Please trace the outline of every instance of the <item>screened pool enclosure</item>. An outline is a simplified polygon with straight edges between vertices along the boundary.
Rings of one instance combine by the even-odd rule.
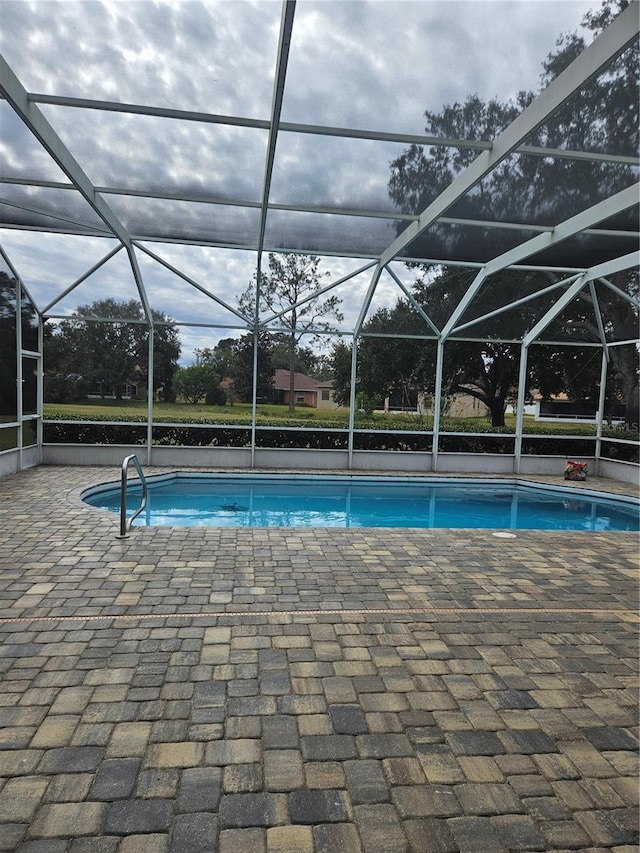
[[[113,464],[133,449],[145,464],[559,473],[566,457],[589,460],[593,471],[625,479],[638,477],[638,2],[565,0],[426,0],[138,2],[4,2],[0,5],[1,170],[0,231],[0,474],[42,463]]]

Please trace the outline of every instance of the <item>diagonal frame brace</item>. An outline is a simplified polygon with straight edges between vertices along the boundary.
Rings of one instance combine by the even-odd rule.
[[[95,187],[48,121],[38,106],[30,100],[26,90],[2,55],[0,53],[0,91],[27,127],[69,179],[116,238],[120,241],[127,251],[134,278],[147,320],[151,326],[153,319],[129,232],[103,198],[96,191]]]
[[[483,267],[473,281],[453,312],[442,332],[443,339],[447,338],[456,327],[457,323],[488,277],[535,254],[574,236],[580,233],[587,227],[594,225],[615,214],[623,211],[637,204],[638,194],[640,185],[636,184],[560,223],[552,232],[538,235],[495,258]]]
[[[589,269],[578,278],[524,337],[522,343],[525,348],[529,347],[548,325],[572,302],[582,289],[595,279],[636,266],[640,263],[640,252],[634,252],[619,258],[596,266]]]

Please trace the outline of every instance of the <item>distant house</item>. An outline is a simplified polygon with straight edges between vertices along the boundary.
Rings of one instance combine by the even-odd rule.
[[[534,391],[532,395],[533,403],[531,407],[536,421],[557,421],[597,423],[597,402],[593,400],[570,400],[566,393],[551,395],[546,400],[539,392]],[[605,420],[614,423],[623,423],[625,416],[625,407],[623,403],[613,401],[606,404],[604,414]]]
[[[333,382],[317,380],[305,374],[297,372],[294,375],[294,406],[306,406],[319,409],[329,409],[333,410],[339,408],[333,398]],[[276,369],[274,380],[274,387],[277,403],[288,405],[290,392],[290,371],[282,369]]]
[[[116,383],[108,382],[96,381],[91,387],[86,395],[88,399],[109,399],[113,400],[120,399],[124,400],[135,399],[146,399],[146,389],[143,385],[140,389],[138,384],[134,382],[117,385]]]
[[[448,417],[463,418],[479,418],[488,416],[489,410],[485,404],[471,394],[455,393],[444,400],[444,412]],[[434,416],[434,397],[419,391],[417,395],[417,406],[398,406],[393,404],[393,399],[389,397],[385,398],[383,410],[387,412],[408,412],[412,414]]]
[[[469,394],[459,393],[455,393],[448,398],[447,405],[446,414],[451,417],[458,418],[483,418],[489,416],[489,410],[487,406],[477,398]]]

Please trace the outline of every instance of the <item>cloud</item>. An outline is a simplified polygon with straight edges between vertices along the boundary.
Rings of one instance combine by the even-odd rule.
[[[270,198],[270,202],[279,203],[392,212],[394,207],[388,195],[389,165],[407,146],[396,143],[373,140],[322,136],[281,131],[278,138]]]
[[[3,229],[0,233],[3,248],[31,294],[37,306],[40,310],[72,284],[89,269],[117,246],[117,241],[110,239],[94,238]],[[76,296],[74,306],[80,302],[92,301]],[[100,295],[96,288],[96,299]]]
[[[279,2],[141,2],[137,0],[99,2],[2,0],[3,34],[0,43],[2,51],[29,91],[238,115],[252,115],[266,119],[269,115],[280,14]]]
[[[63,141],[95,185],[210,196],[228,200],[261,201],[267,133],[261,129],[178,121],[159,117],[124,114],[44,105],[43,111]],[[238,168],[238,153],[243,157],[243,168]]]
[[[418,134],[424,132],[424,113],[477,92],[481,98],[505,98],[538,86],[541,64],[561,32],[576,29],[585,12],[598,3],[579,0],[377,0],[298,0],[281,116],[284,121]],[[282,4],[268,0],[228,2],[116,2],[3,0],[0,49],[29,92],[125,102],[267,120],[270,114]],[[264,130],[44,105],[41,110],[94,184],[255,203],[262,195],[267,136]],[[247,251],[149,243],[152,248],[233,306],[255,270],[259,215],[257,208],[107,194],[104,198],[134,235],[151,240],[154,236],[246,245]],[[390,162],[404,149],[400,144],[280,132],[273,173],[271,201],[282,204],[393,211],[387,191]],[[375,256],[396,236],[393,220],[272,210],[267,219],[267,247]],[[2,243],[41,308],[114,245],[114,241],[1,230]],[[3,136],[0,147],[6,177],[67,180],[6,104],[0,102]],[[154,307],[190,322],[203,317],[202,297],[145,259],[143,275],[149,277]],[[88,225],[97,220],[74,192],[4,186],[3,194],[49,211],[62,210]],[[136,292],[122,254],[83,286],[83,303],[103,296]],[[354,324],[371,275],[367,273],[343,288],[346,327]],[[323,263],[336,278],[363,263],[356,259],[327,258]],[[397,288],[384,279],[377,298],[394,301]],[[216,307],[205,315],[221,322],[225,311]]]
[[[424,133],[424,110],[439,111],[444,104],[465,100],[469,94],[477,93],[484,99],[495,96],[504,99],[514,96],[519,89],[538,89],[542,61],[553,48],[559,32],[574,30],[594,3],[575,0],[434,0],[374,2],[370,0],[344,0],[333,2],[299,2],[296,13],[283,110],[283,120],[409,133]]]
[[[0,101],[0,125],[2,132],[0,139],[0,159],[3,177],[24,178],[55,181],[65,180],[64,174],[43,147],[30,132],[6,101]]]

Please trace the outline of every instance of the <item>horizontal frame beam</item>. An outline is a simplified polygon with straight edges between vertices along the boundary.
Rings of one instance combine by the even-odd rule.
[[[183,121],[232,126],[268,131],[271,126],[269,120],[235,116],[92,99],[52,95],[43,93],[29,93],[29,100],[40,104],[162,118]],[[394,133],[324,125],[287,122],[281,122],[279,128],[282,133],[299,134],[395,143],[406,145],[414,144],[429,147],[444,147],[482,151],[491,149],[491,141],[420,134]],[[551,157],[623,164],[634,166],[640,165],[640,158],[632,156],[610,153],[522,145],[517,148],[517,153],[540,157]]]

